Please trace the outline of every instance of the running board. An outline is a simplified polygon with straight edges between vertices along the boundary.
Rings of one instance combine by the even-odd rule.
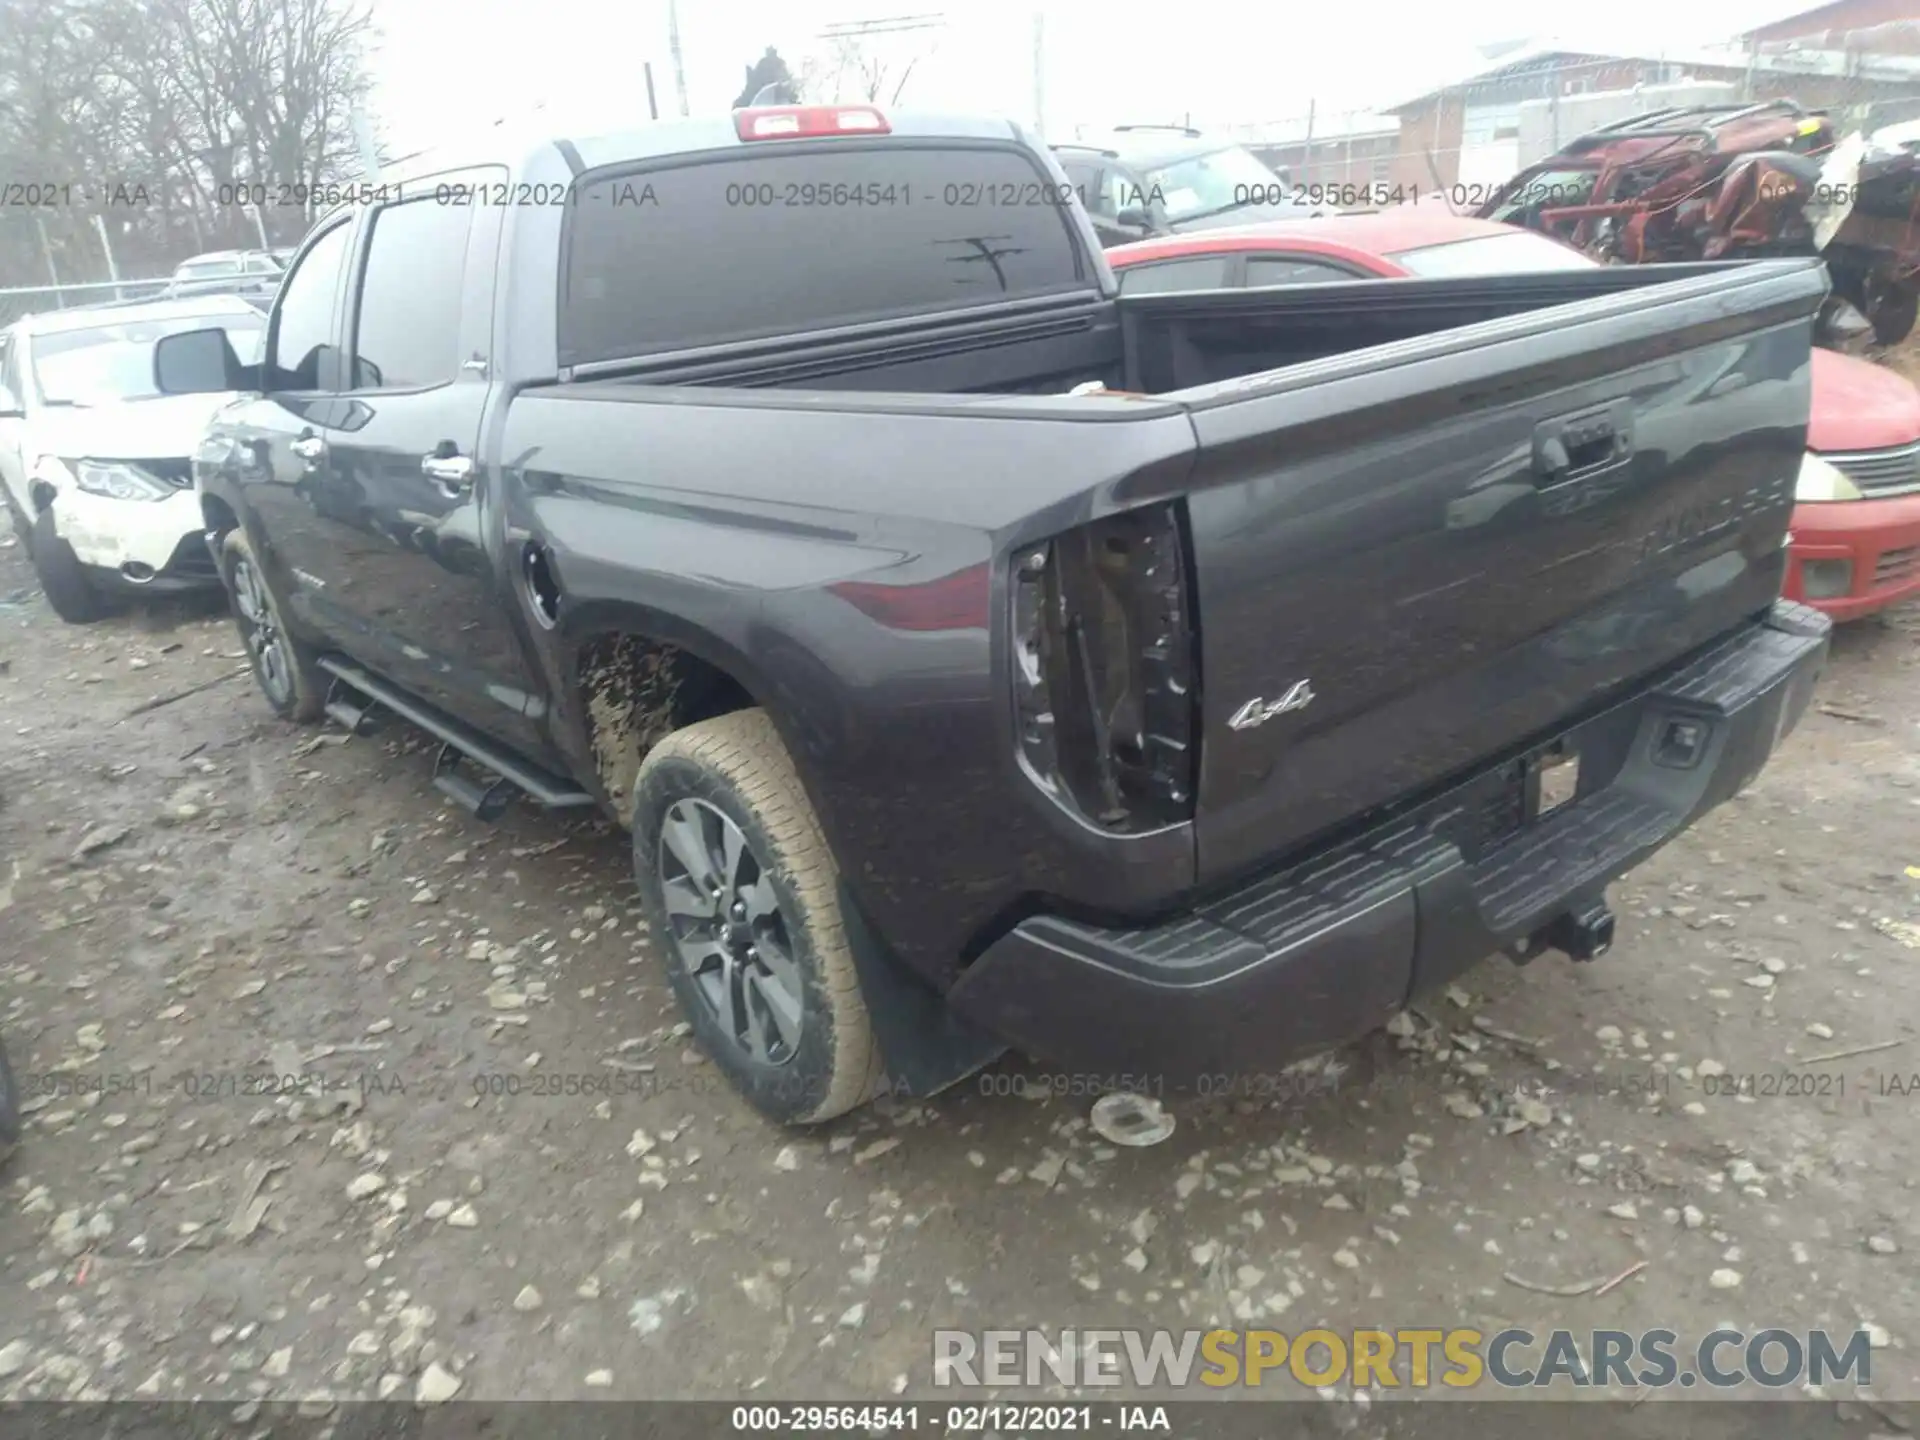
[[[468,812],[485,821],[497,820],[506,810],[516,789],[545,808],[560,809],[595,805],[595,798],[566,780],[515,757],[475,731],[385,681],[345,661],[323,656],[317,664],[335,678],[335,692],[344,686],[368,700],[362,706],[347,695],[330,692],[327,712],[346,724],[349,713],[357,726],[376,706],[392,711],[442,742],[435,764],[433,785]],[[336,698],[343,713],[334,712]]]

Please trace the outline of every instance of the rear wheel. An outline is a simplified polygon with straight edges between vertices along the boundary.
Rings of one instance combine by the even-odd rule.
[[[4,506],[10,520],[13,531],[23,549],[31,548],[31,522],[15,500],[12,491],[0,480],[0,501],[4,501]]]
[[[1870,278],[1866,286],[1866,315],[1873,327],[1876,340],[1884,346],[1897,345],[1911,333],[1920,314],[1920,290],[1878,282]]]
[[[881,1060],[842,921],[836,867],[787,751],[763,710],[750,709],[692,725],[667,737],[649,753],[636,778],[633,835],[636,875],[650,929],[683,1012],[705,1052],[758,1110],[782,1124],[819,1123],[871,1099],[881,1079]]]
[[[325,702],[324,675],[311,648],[288,631],[283,623],[282,610],[243,530],[235,529],[227,534],[221,548],[221,566],[233,614],[259,687],[273,709],[284,718],[302,722],[319,718]]]
[[[71,545],[56,532],[53,506],[47,505],[33,520],[30,531],[29,555],[42,589],[55,612],[62,620],[72,624],[88,624],[111,612],[112,606],[88,576]]]

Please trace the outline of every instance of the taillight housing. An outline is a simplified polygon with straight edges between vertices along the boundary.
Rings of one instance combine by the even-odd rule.
[[[1021,761],[1034,780],[1056,800],[1096,826],[1120,834],[1142,833],[1192,819],[1197,771],[1197,656],[1182,517],[1178,504],[1163,504],[1114,514],[1014,553],[1010,589],[1015,718]]]

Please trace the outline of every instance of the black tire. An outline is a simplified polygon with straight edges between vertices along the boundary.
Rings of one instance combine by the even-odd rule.
[[[69,624],[89,624],[102,618],[114,608],[91,580],[69,543],[59,536],[55,527],[53,508],[50,504],[34,518],[30,534],[29,555],[42,589],[55,613]]]
[[[286,719],[304,723],[318,719],[323,712],[327,687],[314,650],[287,630],[283,620],[284,609],[243,530],[235,528],[224,537],[221,550],[221,570],[232,612],[259,688],[275,712]]]
[[[22,549],[30,554],[32,535],[31,522],[15,500],[11,491],[4,483],[0,481],[0,502],[4,502],[4,507],[11,521],[12,529]]]
[[[12,1154],[22,1135],[23,1119],[19,1092],[6,1055],[4,1045],[0,1045],[0,1165]]]
[[[1877,287],[1869,286],[1871,307],[1867,312],[1876,340],[1883,346],[1896,346],[1911,333],[1920,314],[1920,291],[1912,288]]]
[[[788,753],[764,711],[753,708],[692,725],[670,735],[650,751],[635,780],[632,835],[636,875],[650,932],[680,1006],[703,1050],[760,1113],[784,1125],[813,1124],[841,1115],[875,1096],[882,1081],[882,1063],[841,916],[837,868]],[[725,865],[727,823],[744,842],[729,873]],[[703,854],[708,885],[693,885]],[[703,895],[711,901],[709,914],[699,914]]]

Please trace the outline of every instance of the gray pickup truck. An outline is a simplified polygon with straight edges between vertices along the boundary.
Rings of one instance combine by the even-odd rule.
[[[263,362],[243,368],[218,330],[163,340],[155,360],[161,390],[244,390],[216,419],[194,463],[206,523],[264,694],[282,715],[364,726],[398,715],[442,740],[434,783],[484,819],[521,794],[550,807],[596,807],[626,825],[653,945],[700,1042],[756,1107],[783,1122],[821,1121],[888,1087],[929,1094],[1015,1046],[1087,1077],[1087,1088],[1229,1084],[1362,1034],[1489,953],[1598,955],[1611,939],[1606,884],[1747,783],[1803,711],[1827,651],[1827,622],[1777,599],[1809,405],[1809,325],[1826,287],[1817,261],[1608,269],[1123,298],[1056,161],[1017,125],[844,107],[758,109],[605,137],[554,140],[390,183],[391,202],[333,214],[305,242],[274,302]]]

